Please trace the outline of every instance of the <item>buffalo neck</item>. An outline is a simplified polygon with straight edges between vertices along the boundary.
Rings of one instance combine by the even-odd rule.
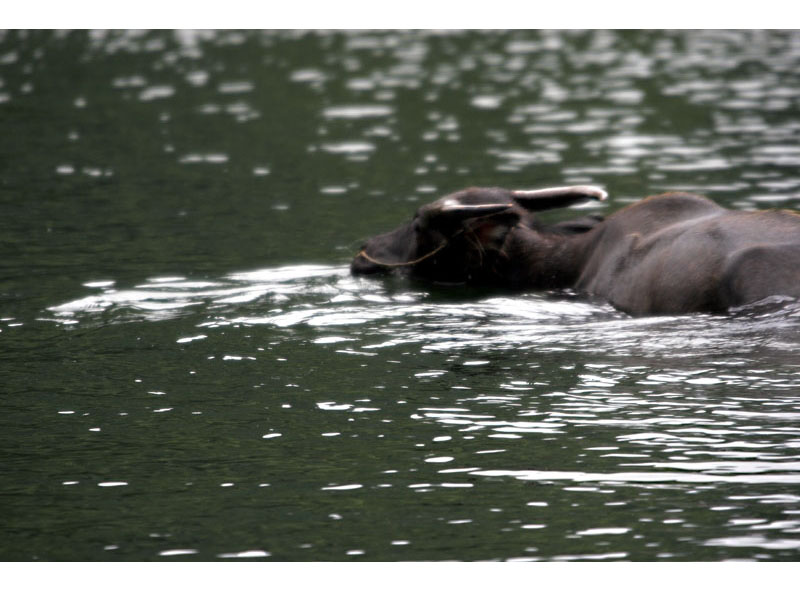
[[[513,230],[504,248],[509,282],[515,287],[548,290],[562,289],[574,287],[587,261],[590,249],[597,238],[599,226],[588,232],[568,234],[534,230],[521,225]]]

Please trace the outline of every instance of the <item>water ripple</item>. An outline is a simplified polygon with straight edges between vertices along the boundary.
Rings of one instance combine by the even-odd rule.
[[[408,286],[385,286],[382,281],[366,280],[351,277],[344,266],[300,265],[237,273],[215,280],[191,280],[184,278],[154,278],[131,289],[116,289],[111,281],[85,284],[103,291],[48,308],[55,321],[72,324],[101,316],[121,320],[162,320],[202,309],[211,317],[198,326],[216,328],[234,325],[289,327],[306,325],[323,330],[346,326],[363,325],[356,340],[366,350],[415,343],[430,351],[450,351],[468,348],[537,348],[551,352],[577,351],[625,356],[646,355],[699,356],[747,354],[760,345],[786,351],[799,347],[794,332],[800,310],[796,303],[770,301],[755,309],[740,309],[738,318],[703,316],[630,318],[605,305],[538,294],[433,300],[433,293]],[[737,386],[737,379],[720,379],[700,370],[703,376],[689,377],[684,374],[649,373],[645,384],[689,383],[696,386],[713,385]],[[584,383],[603,388],[614,385],[616,378],[584,378]],[[248,314],[226,316],[224,308],[237,306]],[[741,337],[749,339],[747,348],[738,344]]]
[[[494,477],[510,477],[525,481],[568,481],[577,482],[628,483],[634,484],[643,483],[740,483],[757,485],[770,483],[789,484],[800,484],[800,474],[787,474],[771,475],[749,474],[724,475],[671,473],[658,471],[648,472],[623,472],[601,473],[545,471],[535,470],[478,470],[469,472],[471,476]]]

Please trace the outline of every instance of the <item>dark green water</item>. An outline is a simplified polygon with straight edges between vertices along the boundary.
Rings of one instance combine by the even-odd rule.
[[[800,551],[800,306],[774,305],[733,317],[630,318],[602,305],[546,294],[501,295],[421,288],[400,281],[353,279],[346,266],[362,240],[408,219],[417,205],[471,184],[526,188],[587,182],[607,188],[610,204],[560,211],[547,218],[614,209],[667,188],[706,193],[727,207],[800,209],[800,35],[796,32],[118,32],[11,32],[0,34],[0,295],[0,559],[7,560],[510,560],[798,560]]]

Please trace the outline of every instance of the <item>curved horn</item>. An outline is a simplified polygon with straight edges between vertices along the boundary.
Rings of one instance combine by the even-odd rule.
[[[440,214],[462,218],[462,219],[488,216],[513,208],[513,204],[509,203],[463,204],[455,198],[447,198],[437,207]]]
[[[580,185],[578,186],[571,186],[547,188],[535,190],[516,190],[511,192],[514,199],[525,208],[532,211],[539,211],[568,206],[582,201],[591,200],[604,201],[608,195],[603,189],[595,186]]]
[[[473,204],[466,204],[453,197],[447,197],[421,208],[418,214],[420,225],[424,227],[432,227],[436,229],[443,229],[458,228],[465,220],[488,217],[508,211],[516,206],[511,202],[492,202]],[[508,215],[515,213],[509,211]]]

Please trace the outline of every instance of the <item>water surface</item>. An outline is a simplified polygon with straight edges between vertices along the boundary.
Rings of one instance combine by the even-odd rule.
[[[363,238],[393,228],[422,203],[468,185],[524,187],[592,183],[610,191],[608,206],[588,205],[544,215],[551,221],[581,212],[609,212],[649,194],[676,189],[704,193],[731,209],[800,208],[800,36],[795,32],[546,32],[9,32],[0,35],[0,157],[2,269],[0,273],[0,393],[3,519],[0,554],[4,560],[796,560],[800,554],[800,304],[777,299],[727,315],[635,318],[569,295],[427,288],[394,279],[353,279],[346,266]]]

